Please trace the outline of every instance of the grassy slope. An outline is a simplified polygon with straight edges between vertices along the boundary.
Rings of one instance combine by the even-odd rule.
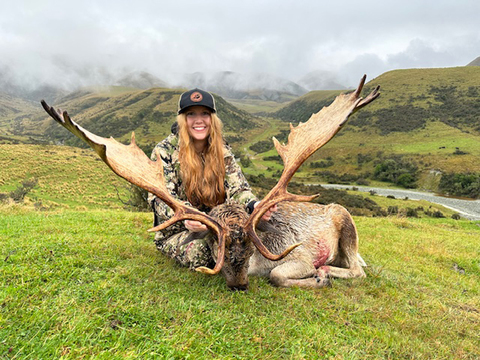
[[[63,146],[0,145],[0,192],[11,190],[24,176],[33,175],[39,177],[39,185],[26,203],[41,202],[51,210],[35,211],[33,207],[0,205],[0,281],[3,285],[0,289],[0,353],[8,358],[149,358],[162,357],[185,358],[318,358],[474,358],[478,355],[480,271],[478,246],[479,228],[475,222],[427,219],[386,218],[355,218],[361,238],[360,251],[369,264],[367,280],[335,281],[333,288],[321,290],[279,289],[271,287],[265,279],[252,278],[249,294],[229,293],[221,277],[208,277],[177,266],[154,250],[151,236],[145,230],[151,226],[152,214],[130,213],[117,209],[120,205],[110,183],[123,184],[91,151]],[[414,208],[418,202],[382,198],[382,206],[405,204]],[[465,270],[464,276],[453,269],[455,264]]]
[[[38,182],[37,186],[27,195],[26,200],[27,204],[36,204],[37,208],[89,209],[122,208],[124,204],[118,199],[117,188],[123,201],[128,200],[127,182],[117,176],[104,164],[93,150],[66,146],[38,145],[11,145],[5,144],[0,146],[0,193],[7,193],[15,189],[25,179],[37,178]],[[385,210],[390,206],[396,206],[400,209],[423,207],[427,209],[432,205],[431,211],[440,211],[449,218],[454,212],[441,206],[402,199],[389,199],[351,191],[351,193],[365,197],[369,197]],[[260,170],[255,170],[259,174],[263,172]],[[418,216],[424,216],[420,211]]]
[[[311,169],[307,166],[303,167],[298,175],[311,181],[322,180],[311,175],[317,170],[328,170],[338,174],[365,172],[373,172],[374,167],[373,160],[360,166],[357,162],[357,154],[377,156],[378,151],[388,155],[398,154],[406,156],[416,162],[422,172],[421,186],[428,188],[427,179],[431,169],[447,172],[480,172],[480,163],[478,159],[480,155],[480,134],[471,127],[464,125],[453,127],[435,119],[427,120],[425,127],[406,132],[394,132],[384,135],[375,127],[355,127],[355,114],[346,128],[311,158],[309,162],[332,157],[334,165],[326,169]],[[377,85],[381,85],[381,97],[359,113],[366,111],[373,113],[385,109],[404,106],[427,107],[437,102],[430,92],[431,87],[453,86],[460,96],[471,87],[478,87],[480,79],[480,68],[472,67],[463,67],[459,68],[398,70],[386,73],[368,82],[365,92]],[[311,92],[277,111],[271,116],[281,116],[284,120],[293,122],[306,121],[312,112],[319,110],[330,101],[335,94],[325,97],[326,93]],[[272,129],[285,128],[279,120],[270,119]],[[280,167],[273,162],[268,162],[264,165],[276,170]],[[467,155],[453,155],[457,148],[466,151]],[[274,150],[260,155],[267,156],[276,154]],[[269,138],[270,135],[255,139],[256,141]]]
[[[332,358],[339,359],[408,359],[413,358],[474,359],[479,357],[480,327],[480,277],[478,240],[480,229],[474,222],[445,220],[382,218],[356,218],[361,236],[360,251],[369,265],[366,279],[336,280],[333,287],[320,290],[284,289],[273,288],[265,279],[252,278],[249,293],[229,293],[221,276],[210,277],[181,268],[157,252],[145,230],[151,225],[151,215],[112,210],[34,212],[24,207],[0,207],[0,234],[1,240],[0,287],[0,354],[6,358],[83,358],[121,359],[178,358],[205,359],[217,358],[294,359]]]
[[[121,203],[117,198],[116,187],[125,198],[125,181],[114,174],[101,160],[93,150],[75,148],[64,146],[38,145],[0,145],[0,192],[9,192],[18,186],[24,179],[33,178],[38,178],[38,186],[28,195],[28,201],[37,202],[45,207],[77,207],[81,206],[85,208],[100,207],[121,207]]]
[[[35,105],[31,102],[0,93],[0,144],[8,140],[15,140],[21,142],[28,142],[28,136],[14,135],[12,131],[18,121],[28,114],[35,113]]]

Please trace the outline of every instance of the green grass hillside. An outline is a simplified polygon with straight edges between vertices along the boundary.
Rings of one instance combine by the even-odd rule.
[[[309,165],[303,167],[299,175],[306,181],[354,182],[359,179],[367,179],[375,183],[375,170],[378,165],[393,161],[400,168],[415,169],[413,186],[431,190],[438,190],[441,174],[458,173],[480,174],[480,104],[477,99],[480,91],[480,67],[462,67],[460,68],[400,70],[388,72],[370,81],[366,86],[365,95],[377,85],[381,86],[379,99],[352,116],[346,127],[331,141],[313,156]],[[322,93],[311,92],[268,116],[294,123],[307,121],[312,113],[318,111],[333,100],[334,94],[329,97]],[[281,167],[269,159],[276,153],[271,146],[257,152],[256,158],[261,162],[274,173]],[[276,120],[272,120],[272,127],[279,129],[286,129]],[[267,140],[270,135],[256,141]]]
[[[27,135],[22,133],[16,133],[15,129],[18,123],[19,123],[25,118],[36,111],[35,105],[33,102],[14,97],[0,92],[0,144],[6,142],[31,142]]]
[[[0,148],[0,193],[8,193],[19,187],[23,180],[34,179],[38,181],[37,186],[28,194],[26,201],[39,209],[65,208],[122,208],[122,203],[118,200],[117,189],[123,199],[127,199],[126,182],[111,171],[91,149],[83,149],[65,146],[41,145],[12,145],[2,144]]]

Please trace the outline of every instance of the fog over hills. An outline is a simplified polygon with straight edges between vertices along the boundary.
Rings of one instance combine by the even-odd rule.
[[[227,98],[236,99],[254,98],[264,100],[282,101],[282,94],[301,96],[309,91],[293,81],[263,73],[248,74],[244,74],[228,71],[207,73],[200,73],[186,74],[178,85],[187,88],[199,87]]]
[[[338,82],[338,80],[334,74],[330,72],[326,71],[319,71],[314,71],[307,74],[298,80],[298,84],[305,88],[309,91],[320,90],[343,90],[347,88]]]
[[[119,86],[141,89],[159,88],[180,88],[184,89],[198,87],[212,92],[229,99],[253,99],[285,102],[314,90],[343,90],[349,87],[341,83],[333,72],[319,70],[310,72],[295,81],[265,73],[243,73],[230,71],[202,72],[169,74],[166,78],[161,78],[149,72],[129,69],[108,69],[104,67],[75,67],[64,63],[62,81],[50,78],[34,79],[20,76],[8,66],[0,67],[0,92],[25,100],[37,102],[42,99],[54,103],[71,93],[88,87]],[[480,56],[467,65],[468,66],[480,66]]]
[[[141,89],[148,89],[156,87],[167,87],[169,86],[166,82],[151,74],[147,72],[143,71],[136,71],[131,73],[130,73],[117,80],[114,84],[115,85],[130,87]]]
[[[162,79],[146,71],[126,71],[117,73],[103,68],[73,69],[65,74],[63,82],[20,78],[8,67],[2,67],[0,71],[0,92],[27,100],[36,101],[43,99],[54,102],[70,93],[86,87],[105,86],[121,86],[142,89],[157,88],[193,88],[198,87],[231,99],[252,99],[269,100],[281,102],[304,94],[311,90],[344,89],[345,87],[337,83],[329,73],[316,72],[306,75],[301,79],[301,84],[288,79],[264,73],[242,73],[229,71],[209,72],[199,72],[184,74],[172,74],[166,79]]]

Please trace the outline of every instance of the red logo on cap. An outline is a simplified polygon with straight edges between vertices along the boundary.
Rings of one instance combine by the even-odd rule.
[[[191,101],[196,102],[198,102],[202,101],[203,97],[200,92],[195,92],[193,93],[192,93],[190,97]]]

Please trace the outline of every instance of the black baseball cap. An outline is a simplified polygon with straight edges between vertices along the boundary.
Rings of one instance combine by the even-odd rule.
[[[185,92],[181,94],[178,105],[178,114],[185,113],[186,109],[192,106],[204,106],[208,108],[213,112],[216,112],[215,101],[213,97],[209,92],[196,88]]]

